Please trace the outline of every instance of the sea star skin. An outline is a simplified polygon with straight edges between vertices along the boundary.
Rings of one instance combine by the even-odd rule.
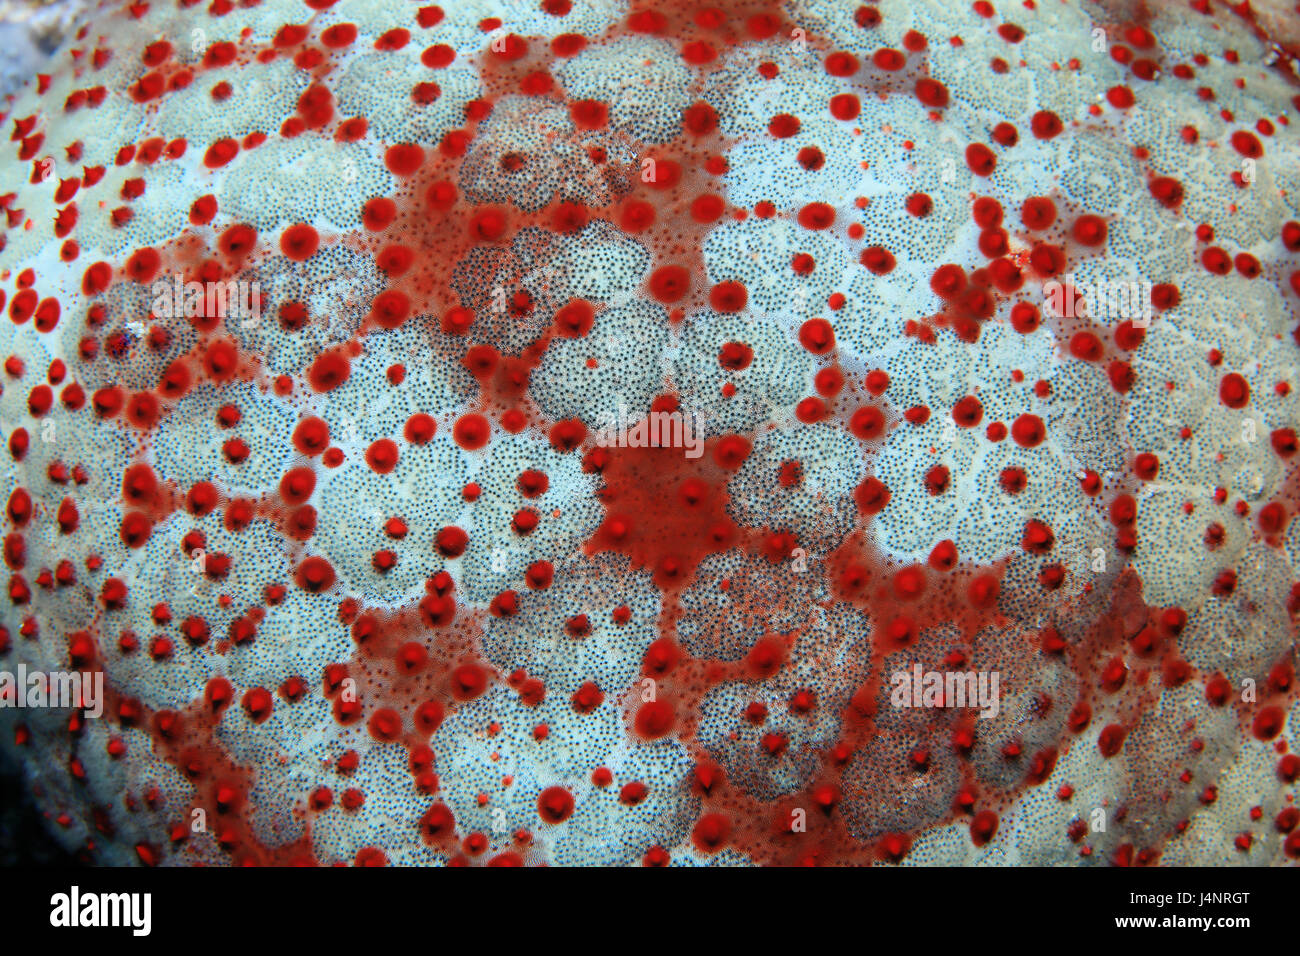
[[[8,588],[0,600],[0,671],[103,678],[102,716],[92,707],[0,708],[0,747],[19,763],[56,840],[95,864],[622,865],[1285,864],[1300,857],[1295,682],[1300,310],[1300,97],[1286,12],[1211,4],[727,2],[693,5],[542,0],[416,6],[391,0],[104,4],[6,108],[0,260],[0,394]],[[926,674],[963,674],[997,696],[980,704],[922,690]]]

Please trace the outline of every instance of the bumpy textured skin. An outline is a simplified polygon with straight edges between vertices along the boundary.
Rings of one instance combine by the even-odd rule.
[[[60,842],[99,863],[958,864],[1281,864],[1300,856],[1295,795],[1296,475],[1299,111],[1285,6],[1262,18],[1219,4],[733,1],[710,6],[553,0],[423,6],[391,0],[148,2],[105,6],[5,108],[1,342],[7,566],[0,667],[103,672],[110,692],[100,720],[65,710],[0,710],[3,735]],[[1042,281],[1061,274],[1154,284],[1151,328],[1043,313]],[[1000,714],[890,706],[890,673],[913,666],[1000,673]],[[619,407],[703,412],[705,453],[598,446],[595,429]],[[262,320],[150,314],[154,280],[258,281]]]

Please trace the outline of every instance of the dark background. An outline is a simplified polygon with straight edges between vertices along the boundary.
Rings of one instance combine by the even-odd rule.
[[[0,752],[0,867],[66,866],[78,864],[76,858],[65,850],[50,837],[47,826],[31,797],[19,767],[8,757]]]

